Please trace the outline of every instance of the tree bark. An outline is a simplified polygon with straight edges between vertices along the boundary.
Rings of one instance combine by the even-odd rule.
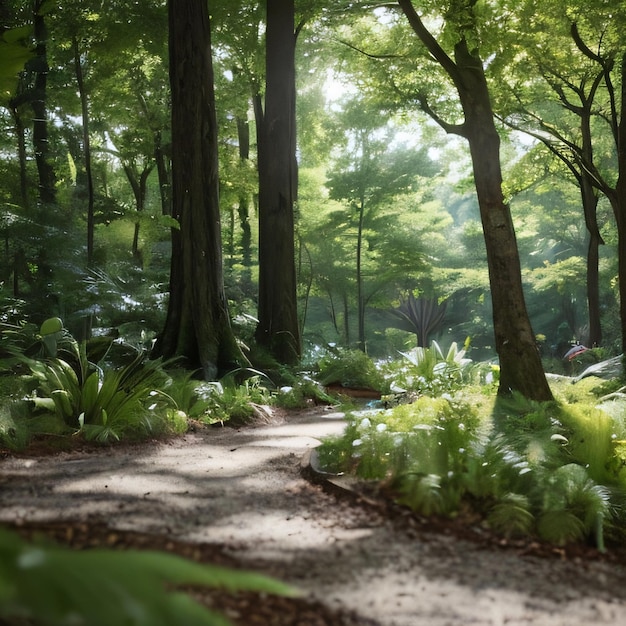
[[[266,55],[266,87],[265,104],[258,145],[259,175],[259,288],[257,342],[268,349],[280,363],[293,364],[299,360],[301,348],[297,309],[294,232],[295,160],[294,114],[295,108],[295,65],[294,0],[267,0]]]
[[[491,290],[495,345],[500,360],[500,373],[499,394],[508,394],[515,390],[530,399],[541,401],[551,400],[553,396],[547,382],[528,315],[522,286],[520,261],[510,209],[503,196],[500,157],[500,140],[495,125],[489,90],[480,56],[477,50],[470,50],[465,37],[461,35],[454,47],[454,60],[443,50],[421,21],[410,0],[397,0],[414,31],[452,80],[458,92],[465,118],[461,126],[445,125],[447,132],[455,132],[466,138],[469,144],[486,249]]]
[[[235,340],[230,323],[223,282],[218,183],[218,149],[209,17],[205,0],[168,0],[170,75],[172,105],[172,187],[173,217],[180,223],[180,229],[173,229],[169,303],[165,327],[156,344],[154,354],[168,358],[178,357],[186,368],[201,371],[205,380],[212,380],[241,364],[244,360]]]
[[[87,262],[89,265],[93,262],[94,250],[95,216],[95,209],[94,188],[92,172],[92,164],[90,142],[90,120],[88,102],[84,81],[78,41],[75,37],[73,40],[73,46],[75,69],[78,88],[81,105],[83,138],[83,150],[85,162],[85,172],[87,184],[88,203],[87,212]]]
[[[626,53],[623,53],[620,60],[621,98],[620,110],[615,120],[617,134],[616,138],[617,152],[617,180],[613,194],[609,189],[608,197],[612,207],[617,227],[617,260],[619,283],[620,313],[620,326],[622,334],[622,354],[626,355]]]
[[[49,144],[47,124],[47,77],[49,69],[47,58],[47,30],[44,16],[39,13],[43,0],[37,0],[34,4],[34,34],[36,42],[36,56],[28,65],[34,68],[35,76],[33,93],[30,101],[33,114],[33,144],[39,179],[39,196],[42,203],[49,204],[56,202],[55,175],[54,170],[49,160]]]

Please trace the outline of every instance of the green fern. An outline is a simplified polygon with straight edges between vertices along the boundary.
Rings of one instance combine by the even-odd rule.
[[[487,520],[490,526],[494,531],[507,537],[522,536],[528,536],[532,531],[534,526],[535,520],[528,497],[525,495],[513,493],[508,493],[496,504],[492,508],[487,517]]]
[[[66,626],[70,624],[88,624],[92,626],[117,626],[124,624],[135,626],[226,626],[230,623],[219,614],[209,611],[175,588],[185,585],[197,585],[235,590],[253,590],[282,595],[294,595],[293,589],[277,581],[255,574],[198,564],[170,554],[146,551],[132,551],[118,552],[102,549],[79,551],[42,544],[29,544],[11,532],[0,529],[0,617],[28,619],[47,626]]]

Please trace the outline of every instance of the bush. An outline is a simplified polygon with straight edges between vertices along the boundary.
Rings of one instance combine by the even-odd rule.
[[[558,544],[594,538],[598,547],[603,550],[605,530],[615,539],[624,533],[626,489],[626,403],[611,404],[608,412],[591,404],[537,403],[516,395],[506,400],[498,399],[494,405],[490,398],[471,404],[464,400],[469,394],[436,398],[422,397],[412,404],[400,405],[391,410],[352,415],[343,437],[324,441],[319,451],[320,463],[330,472],[351,472],[363,478],[386,481],[398,501],[424,515],[438,514],[452,516],[469,509],[478,514],[497,532],[509,536],[534,536]]]

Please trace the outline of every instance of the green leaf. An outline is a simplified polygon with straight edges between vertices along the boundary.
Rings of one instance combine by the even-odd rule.
[[[82,405],[83,409],[86,414],[91,414],[93,411],[98,399],[99,384],[100,380],[99,372],[93,372],[86,380],[83,386],[82,393]]]
[[[229,623],[225,619],[207,610],[182,593],[172,589],[172,585],[198,585],[236,590],[252,590],[283,595],[295,595],[293,588],[261,575],[194,563],[174,555],[154,552],[129,551],[121,552],[100,549],[77,552],[66,548],[28,545],[11,532],[0,530],[0,615],[24,615],[34,620],[49,624],[67,624],[70,615],[73,623],[84,623],[93,626],[116,626],[120,624],[132,624],[136,626],[222,626]]]
[[[53,317],[45,320],[42,324],[40,330],[40,334],[43,336],[50,335],[54,333],[61,332],[63,329],[63,323],[61,319],[57,317]]]

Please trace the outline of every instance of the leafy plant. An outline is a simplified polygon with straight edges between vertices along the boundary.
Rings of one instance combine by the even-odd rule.
[[[383,373],[390,382],[391,391],[401,394],[417,393],[437,396],[443,393],[453,392],[460,389],[463,383],[469,382],[475,367],[471,360],[465,357],[466,349],[459,349],[455,341],[450,346],[446,353],[438,343],[433,341],[430,348],[418,347],[407,353],[401,353],[403,360],[387,363]]]
[[[421,297],[416,298],[413,292],[409,292],[406,299],[402,300],[397,308],[391,309],[391,312],[396,319],[396,326],[402,330],[407,330],[416,334],[418,347],[426,347],[432,335],[442,329],[447,305],[446,301],[440,302],[438,300]]]
[[[360,350],[338,349],[334,348],[321,358],[318,364],[319,372],[318,377],[321,384],[325,386],[334,385],[359,389],[370,389],[380,391],[386,388],[384,378],[370,357]]]
[[[572,406],[555,402],[539,403],[515,396],[496,402],[492,419],[485,410],[490,404],[486,402],[471,405],[459,398],[422,396],[414,403],[396,406],[391,410],[351,417],[344,437],[323,442],[319,457],[332,471],[351,472],[368,479],[385,480],[400,502],[425,515],[436,514],[455,515],[463,506],[482,516],[495,531],[506,536],[535,536],[560,545],[593,537],[599,549],[604,550],[604,534],[608,528],[613,538],[622,538],[626,497],[626,482],[621,471],[625,465],[620,454],[626,418],[618,409],[614,417],[589,404]]]
[[[224,588],[230,590],[252,590],[283,595],[293,595],[294,590],[277,581],[255,574],[195,563],[170,554],[131,550],[123,552],[101,549],[78,551],[41,543],[28,544],[12,532],[0,529],[0,617],[33,620],[38,624],[53,626],[68,626],[72,624],[88,624],[92,626],[116,626],[123,624],[138,626],[228,626],[228,620],[196,603],[190,596],[177,590],[183,585],[195,585]]]
[[[11,350],[13,363],[28,367],[31,393],[28,398],[36,411],[55,415],[61,423],[74,430],[82,432],[86,438],[104,442],[140,433],[158,431],[165,425],[168,400],[162,396],[155,398],[153,392],[163,386],[168,378],[159,361],[148,361],[142,353],[134,350],[132,360],[117,368],[103,361],[111,346],[111,340],[97,341],[88,346],[86,342],[80,344],[64,329],[60,318],[50,318],[41,325],[39,336],[39,348],[30,350],[31,355],[19,353],[14,344]]]

